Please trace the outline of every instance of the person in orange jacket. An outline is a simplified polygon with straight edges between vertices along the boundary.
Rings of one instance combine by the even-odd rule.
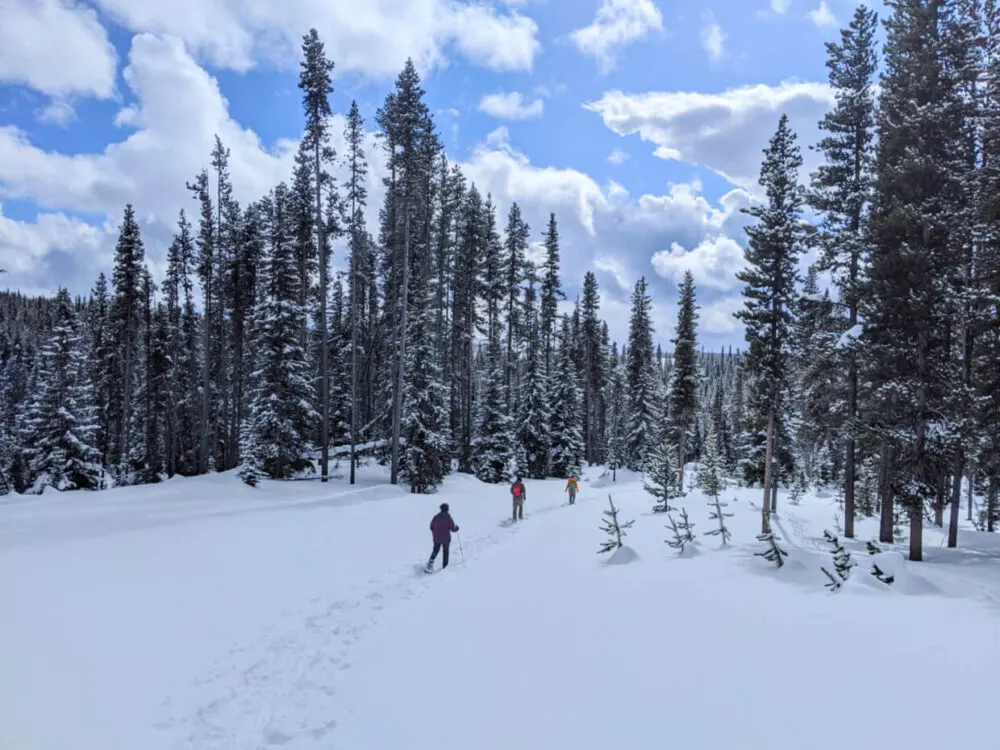
[[[567,482],[565,490],[569,493],[569,503],[574,505],[578,487],[578,481],[576,477],[571,474]]]

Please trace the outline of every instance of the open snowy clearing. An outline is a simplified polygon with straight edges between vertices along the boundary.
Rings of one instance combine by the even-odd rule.
[[[413,496],[386,484],[381,468],[364,469],[359,484],[302,482],[243,487],[231,474],[170,481],[160,486],[17,499],[0,504],[0,749],[5,750],[110,750],[304,748],[331,750],[429,749],[456,743],[479,750],[574,748],[841,748],[845,741],[837,722],[846,721],[854,748],[994,747],[992,667],[1000,656],[1000,541],[962,529],[961,550],[938,549],[939,534],[928,530],[927,564],[896,563],[897,584],[886,586],[868,575],[868,521],[859,522],[858,540],[845,544],[860,565],[839,593],[827,594],[819,566],[833,567],[821,530],[833,527],[834,503],[811,495],[795,508],[782,499],[778,529],[789,558],[780,571],[758,556],[759,491],[727,489],[733,544],[721,551],[717,537],[702,537],[695,554],[680,557],[662,541],[669,535],[637,478],[622,472],[614,486],[594,468],[585,476],[576,506],[567,506],[562,481],[528,482],[525,522],[510,526],[508,489],[453,475],[437,496]],[[427,576],[419,570],[430,551],[429,521],[441,501],[449,502],[461,532],[448,570]],[[637,558],[614,566],[596,553],[609,490],[624,520],[636,519],[625,541]],[[693,491],[683,501],[699,534],[711,528],[703,494]]]

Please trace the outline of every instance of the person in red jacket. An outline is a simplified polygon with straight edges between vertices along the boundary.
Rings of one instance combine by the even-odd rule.
[[[452,532],[458,532],[459,528],[454,522],[449,512],[449,507],[448,503],[441,503],[440,512],[433,517],[430,524],[433,541],[433,549],[425,569],[430,573],[433,569],[434,562],[439,552],[443,550],[442,563],[442,570],[448,566],[449,560],[449,551]]]

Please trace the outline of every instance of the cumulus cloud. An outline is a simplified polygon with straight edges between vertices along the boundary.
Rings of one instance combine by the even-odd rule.
[[[237,199],[246,204],[292,174],[295,141],[267,143],[232,118],[216,80],[194,61],[179,40],[143,33],[134,38],[125,77],[136,101],[115,118],[123,130],[121,139],[98,152],[67,155],[42,149],[24,132],[13,127],[0,127],[0,195],[35,200],[43,211],[34,220],[18,221],[0,216],[0,261],[12,272],[3,282],[21,290],[49,290],[66,283],[75,294],[87,291],[100,270],[108,271],[123,205],[132,201],[139,216],[154,273],[161,273],[164,254],[180,207],[195,215],[196,206],[185,185],[207,162],[216,132],[231,150],[231,170]],[[710,245],[724,258],[725,237],[741,242],[746,217],[739,211],[751,200],[746,190],[734,189],[715,202],[706,198],[699,183],[669,185],[664,193],[631,196],[626,188],[614,182],[600,183],[583,171],[534,163],[511,143],[508,128],[500,126],[459,164],[469,180],[493,197],[502,221],[512,202],[518,201],[531,228],[531,242],[539,243],[551,212],[556,213],[561,233],[564,280],[571,305],[586,270],[594,270],[601,287],[602,311],[617,341],[627,336],[629,299],[635,282],[642,275],[650,282],[658,340],[668,345],[675,319],[676,283],[672,268],[687,263],[679,248],[690,248],[696,260],[708,255]],[[714,322],[703,322],[706,346],[739,340],[722,318],[735,293],[709,272],[699,284],[699,300]],[[386,168],[383,153],[369,134],[369,224],[375,229]],[[333,122],[334,146],[342,152],[342,116]],[[334,252],[335,266],[344,262],[341,247]],[[675,253],[668,260],[657,254],[667,248]],[[85,222],[79,214],[104,218]]]
[[[773,12],[780,15],[786,14],[790,7],[791,0],[770,0],[770,7]]]
[[[826,0],[820,0],[820,5],[815,9],[808,12],[807,17],[818,27],[834,27],[839,23],[830,8]]]
[[[479,103],[479,110],[497,119],[518,120],[523,120],[535,118],[541,116],[544,110],[544,103],[542,99],[535,99],[529,104],[525,102],[523,95],[519,92],[499,92],[483,96]]]
[[[447,49],[454,48],[470,62],[497,70],[530,70],[540,46],[536,22],[516,11],[502,12],[490,4],[452,0],[376,0],[358,3],[318,0],[229,2],[220,0],[94,0],[104,11],[128,29],[178,36],[200,57],[217,66],[244,72],[262,61],[291,69],[297,65],[301,34],[311,27],[316,27],[339,71],[354,71],[377,79],[396,75],[409,56],[422,72],[445,64]]]
[[[806,145],[815,141],[818,133],[817,123],[835,102],[834,94],[827,84],[789,81],[773,86],[762,84],[732,89],[719,94],[692,92],[654,92],[630,94],[619,91],[606,92],[600,100],[584,104],[585,108],[600,115],[608,128],[622,136],[638,134],[642,140],[655,144],[655,156],[704,166],[725,177],[735,185],[753,188],[758,178],[762,152],[775,130],[781,114],[787,112],[792,126],[798,131],[807,163],[803,176],[808,172],[810,155]]]
[[[115,89],[116,61],[115,51],[94,10],[71,0],[4,0],[0,14],[0,83],[24,85],[55,98],[53,104],[42,111],[42,118],[49,121],[66,122],[73,116],[70,96],[112,97]]]
[[[701,31],[700,37],[702,46],[708,54],[710,59],[714,62],[722,59],[725,53],[725,44],[727,36],[720,25],[716,21],[712,13],[708,12],[705,16],[705,24]]]
[[[674,242],[669,250],[662,250],[653,255],[652,264],[657,273],[663,277],[678,283],[683,279],[685,272],[690,271],[699,286],[722,291],[729,291],[740,287],[734,274],[745,266],[744,251],[743,246],[727,235],[716,235],[703,240],[690,251],[686,250],[680,243]]]
[[[615,67],[618,52],[626,46],[642,38],[652,31],[663,31],[663,14],[652,0],[603,0],[592,23],[571,33],[570,37],[580,52],[596,59],[602,72],[606,73]]]

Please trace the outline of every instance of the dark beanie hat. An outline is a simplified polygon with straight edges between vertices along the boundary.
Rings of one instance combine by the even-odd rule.
[[[440,510],[443,512],[447,512],[449,511],[449,507],[448,503],[442,503],[440,506]]]

